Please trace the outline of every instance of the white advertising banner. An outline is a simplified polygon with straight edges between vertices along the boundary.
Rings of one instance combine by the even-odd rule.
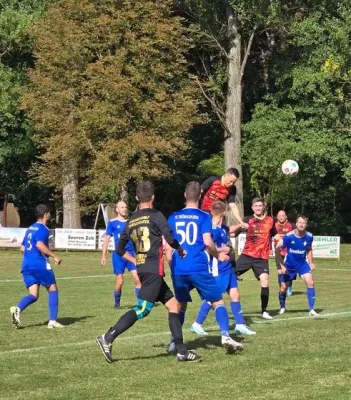
[[[246,234],[244,233],[240,233],[237,238],[238,243],[237,250],[237,254],[239,255],[241,254],[245,244],[246,238]]]
[[[66,249],[89,250],[96,250],[96,229],[55,229],[55,249]]]
[[[334,236],[314,236],[313,245],[312,243],[313,252],[313,256],[317,258],[335,258],[340,259],[340,237]]]
[[[0,247],[8,248],[9,247],[20,247],[26,232],[27,228],[19,228],[3,227],[1,228],[0,229]]]
[[[105,230],[99,230],[98,233],[98,249],[101,250],[102,250],[103,246],[103,244],[105,236]],[[111,236],[109,241],[108,250],[111,251],[115,251],[114,240],[113,236]]]

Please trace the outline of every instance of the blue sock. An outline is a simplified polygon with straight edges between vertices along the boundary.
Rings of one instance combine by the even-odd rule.
[[[205,320],[206,319],[209,312],[212,307],[212,305],[205,301],[204,301],[200,307],[198,313],[197,317],[195,322],[201,325],[202,325]]]
[[[234,302],[232,300],[231,304],[231,308],[235,321],[236,324],[245,324],[245,322],[242,311],[240,301]]]
[[[179,315],[179,319],[181,326],[184,324],[185,318],[185,310],[181,309],[180,310]]]
[[[284,293],[279,292],[279,300],[280,306],[281,308],[285,308],[286,299],[287,295],[286,292]]]
[[[315,301],[315,288],[307,288],[307,295],[309,311],[312,311],[310,310],[314,309]]]
[[[135,294],[138,299],[138,293],[139,295],[140,288],[135,288]]]
[[[215,316],[222,336],[229,336],[229,318],[227,310],[224,304],[220,304],[215,307]]]
[[[49,306],[49,320],[52,321],[56,321],[58,313],[58,303],[59,299],[58,292],[57,290],[55,291],[49,292],[48,304]]]
[[[120,304],[121,294],[123,293],[115,291],[114,292],[115,305],[119,305]]]
[[[32,303],[36,301],[37,299],[37,297],[33,295],[29,294],[21,299],[17,305],[17,306],[21,311],[21,312],[26,308]]]

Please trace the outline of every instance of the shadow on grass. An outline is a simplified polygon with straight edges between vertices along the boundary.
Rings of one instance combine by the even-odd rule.
[[[80,317],[66,317],[58,318],[58,322],[59,322],[65,326],[68,326],[77,323],[84,322],[88,319],[90,318],[94,318],[96,316],[82,316]],[[26,328],[42,326],[47,325],[49,321],[45,321],[40,323],[27,325],[25,326]]]

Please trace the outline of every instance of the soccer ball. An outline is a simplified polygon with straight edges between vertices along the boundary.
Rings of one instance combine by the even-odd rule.
[[[293,160],[285,160],[282,165],[282,171],[285,175],[296,176],[299,170],[299,166],[297,162]]]

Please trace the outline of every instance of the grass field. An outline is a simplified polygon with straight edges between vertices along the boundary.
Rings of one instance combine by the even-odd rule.
[[[289,312],[281,316],[276,315],[279,305],[275,266],[271,265],[271,295],[269,309],[275,317],[271,323],[259,319],[259,287],[251,273],[246,273],[240,287],[243,309],[248,323],[258,334],[254,337],[235,338],[243,341],[245,348],[241,355],[228,354],[222,347],[212,312],[205,323],[211,334],[206,338],[199,338],[188,331],[199,306],[198,296],[194,294],[194,303],[189,307],[184,328],[184,335],[188,348],[196,349],[205,359],[201,364],[177,363],[174,357],[165,353],[169,338],[166,313],[162,306],[155,307],[149,317],[138,323],[115,342],[113,354],[117,361],[111,365],[106,363],[95,342],[95,337],[108,329],[125,310],[135,303],[132,281],[127,274],[122,302],[125,307],[117,311],[113,309],[113,278],[109,265],[103,269],[99,266],[99,253],[62,253],[63,264],[55,269],[60,291],[60,322],[68,326],[62,330],[47,330],[47,296],[45,288],[39,301],[25,310],[21,317],[23,329],[16,330],[10,322],[9,310],[25,293],[19,270],[20,254],[15,251],[0,251],[0,372],[1,376],[0,399],[126,399],[130,400],[159,399],[198,399],[203,400],[230,399],[347,400],[351,398],[351,246],[342,246],[342,260],[316,260],[315,276],[317,295],[316,309],[324,316],[318,320],[308,317],[305,287],[301,280],[295,283],[293,296],[288,299],[287,307]]]

